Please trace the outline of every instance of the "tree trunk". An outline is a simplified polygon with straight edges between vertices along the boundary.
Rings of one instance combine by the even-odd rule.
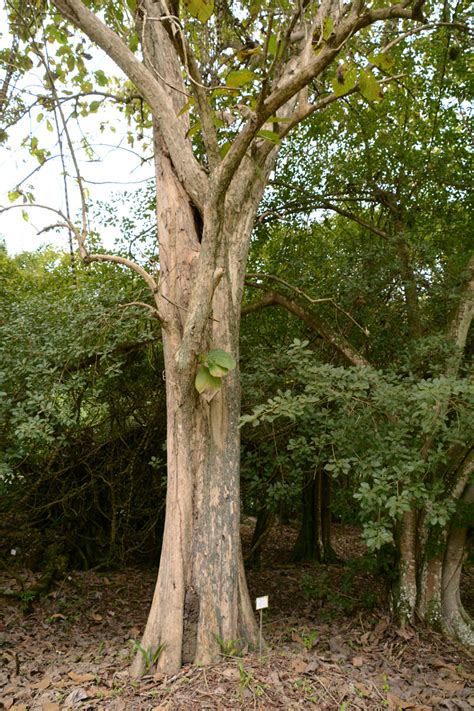
[[[302,496],[302,521],[300,531],[293,550],[293,560],[298,561],[316,561],[320,563],[329,563],[337,561],[337,557],[331,546],[330,536],[331,532],[331,516],[330,509],[331,487],[330,475],[322,468],[318,467],[315,472],[306,473]]]
[[[399,559],[398,578],[392,590],[392,608],[395,619],[401,627],[413,623],[417,597],[417,513],[412,510],[404,514],[399,525],[397,550]]]
[[[398,549],[400,558],[399,563],[399,578],[392,594],[394,617],[401,626],[414,622],[415,618],[468,646],[474,646],[474,623],[464,609],[460,597],[460,580],[465,551],[467,528],[454,524],[437,534],[436,539],[428,530],[423,516],[411,511],[406,514],[401,523]],[[457,481],[451,496],[455,500],[470,504],[474,501],[474,485],[467,483],[474,468],[474,460],[471,453],[456,470],[455,475]]]
[[[442,630],[449,636],[453,637],[466,646],[474,647],[474,620],[465,612],[460,596],[460,580],[465,554],[465,546],[467,534],[466,527],[452,526],[448,536],[442,570],[441,592],[442,602],[441,608],[442,612]],[[467,484],[461,500],[465,503],[470,504],[474,503],[474,484]]]
[[[257,518],[251,544],[250,551],[245,560],[247,567],[259,570],[261,566],[261,556],[262,550],[273,526],[275,518],[275,513],[267,508],[265,508],[258,511]]]
[[[254,166],[246,160],[227,194],[222,216],[218,208],[205,214],[204,225],[196,216],[196,210],[178,178],[158,133],[155,137],[155,149],[160,257],[160,291],[168,307],[163,325],[167,402],[167,470],[168,478],[165,527],[158,579],[146,629],[132,667],[132,674],[139,676],[156,656],[158,669],[174,674],[185,660],[208,665],[219,657],[219,642],[242,640],[242,646],[257,643],[257,629],[245,579],[240,539],[240,379],[238,366],[223,379],[221,389],[208,401],[197,393],[194,383],[199,354],[218,347],[232,354],[238,363],[240,311],[247,251],[254,218],[263,186],[262,176],[255,173]],[[188,314],[193,307],[199,271],[206,260],[209,277],[200,293],[203,302],[210,297],[209,316],[201,338],[196,335],[198,351],[182,354]],[[219,230],[216,250],[207,254],[205,250],[206,230]]]

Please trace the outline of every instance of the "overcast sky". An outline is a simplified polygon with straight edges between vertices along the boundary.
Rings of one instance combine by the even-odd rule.
[[[7,194],[21,184],[21,188],[32,185],[36,202],[65,211],[65,196],[63,172],[55,130],[47,130],[47,117],[54,126],[53,120],[43,109],[35,108],[15,127],[8,130],[9,139],[0,146],[0,206],[12,205]],[[92,160],[86,157],[84,151],[78,150],[81,174],[89,191],[91,201],[105,201],[113,193],[146,185],[146,180],[153,177],[153,162],[149,160],[142,166],[139,157],[127,143],[127,124],[117,110],[100,108],[98,113],[86,118],[81,118],[79,127],[73,118],[67,123],[74,142],[77,147],[83,135],[87,135],[95,153]],[[34,250],[44,243],[51,243],[68,250],[68,236],[65,230],[60,234],[49,232],[38,235],[39,231],[56,221],[52,213],[35,208],[28,209],[29,223],[22,218],[22,209],[16,209],[0,214],[0,238],[5,240],[8,252],[13,254],[26,250]],[[37,159],[30,156],[27,148],[20,145],[27,136],[34,136],[38,139],[40,147],[49,149],[53,157],[38,170],[28,177],[39,165]],[[79,214],[80,196],[74,174],[72,162],[68,158],[67,165],[70,212],[73,218]],[[27,81],[15,86],[14,90],[21,93],[26,103],[31,103],[41,84],[34,72],[41,73],[39,69],[33,70]],[[0,46],[10,46],[4,10],[0,11]],[[112,70],[110,62],[99,52],[93,61],[94,69],[102,68],[109,74]],[[113,242],[114,235],[110,230],[102,230],[107,247]],[[102,122],[108,124],[101,134],[99,127]],[[39,112],[46,114],[41,121],[37,121]],[[141,152],[141,144],[136,144],[136,151]],[[14,204],[21,205],[21,199]],[[119,73],[117,69],[113,68],[115,74]]]

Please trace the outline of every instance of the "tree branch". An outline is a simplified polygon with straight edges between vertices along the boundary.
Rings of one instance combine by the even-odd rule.
[[[270,290],[265,293],[262,299],[242,307],[241,312],[241,316],[249,314],[270,306],[279,305],[285,308],[299,318],[313,331],[319,333],[322,338],[331,345],[353,365],[363,367],[372,367],[369,361],[364,358],[344,337],[337,333],[324,321],[303,307],[295,301],[286,297],[276,291]],[[248,285],[256,287],[253,283]]]
[[[85,263],[98,262],[108,262],[125,266],[140,275],[149,288],[154,298],[156,305],[156,317],[164,324],[167,322],[163,311],[158,302],[160,297],[157,283],[153,276],[137,263],[130,259],[116,255],[106,254],[89,254],[85,245],[86,235],[82,234],[72,221],[59,210],[45,205],[37,204],[19,205],[13,205],[5,207],[0,206],[0,214],[12,209],[17,209],[38,208],[52,212],[60,217],[61,221],[41,231],[45,231],[54,227],[61,227],[70,230],[74,235],[78,243],[80,256]]]
[[[131,51],[118,35],[106,25],[79,0],[52,0],[54,4],[64,17],[73,22],[111,57],[135,85],[150,106],[164,140],[177,174],[196,206],[202,209],[203,199],[207,192],[208,182],[205,174],[194,155],[190,141],[186,138],[183,126],[172,107],[169,95],[150,71]]]

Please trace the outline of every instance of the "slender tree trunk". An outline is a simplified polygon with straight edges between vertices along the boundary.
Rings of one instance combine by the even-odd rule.
[[[460,580],[465,554],[465,548],[467,533],[467,527],[452,526],[449,533],[443,562],[441,590],[442,598],[442,629],[446,634],[455,638],[463,644],[470,647],[474,647],[474,621],[466,612],[462,604],[460,593]],[[474,501],[474,484],[467,484],[461,499],[464,503],[473,505]]]
[[[265,507],[258,512],[254,531],[251,543],[250,551],[245,560],[246,564],[249,568],[253,568],[259,570],[261,566],[261,556],[262,550],[273,526],[275,519],[275,513]]]
[[[300,531],[294,547],[293,556],[295,561],[307,560],[322,563],[329,563],[337,561],[337,557],[331,546],[331,516],[330,512],[331,486],[330,476],[322,467],[318,467],[315,472],[307,472],[302,494],[302,519]]]
[[[412,509],[404,514],[399,524],[398,541],[397,547],[399,559],[398,579],[392,591],[392,607],[395,620],[402,626],[413,623],[417,596],[417,514]]]
[[[418,293],[416,278],[411,259],[409,246],[403,236],[400,235],[396,237],[396,248],[400,269],[400,273],[403,285],[408,326],[411,338],[416,339],[421,336],[421,323]],[[402,229],[402,225],[398,223],[397,228],[398,232]]]

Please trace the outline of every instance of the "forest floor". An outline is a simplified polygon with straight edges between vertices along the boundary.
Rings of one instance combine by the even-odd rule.
[[[72,572],[49,595],[35,602],[28,614],[21,610],[21,601],[4,595],[0,599],[0,707],[9,711],[58,711],[62,709],[89,709],[94,711],[227,710],[315,709],[345,711],[351,710],[410,709],[417,711],[474,709],[474,655],[426,629],[399,629],[390,623],[384,592],[377,579],[360,564],[364,549],[357,529],[346,526],[334,526],[334,549],[347,563],[343,566],[295,566],[288,563],[295,532],[291,526],[280,526],[274,529],[266,549],[262,570],[247,574],[252,597],[268,595],[270,605],[264,614],[265,651],[225,657],[210,668],[187,666],[172,678],[150,672],[137,682],[129,677],[128,668],[148,612],[157,573],[153,570],[128,569],[114,572]],[[0,575],[0,590],[14,592],[33,584],[38,576],[26,571]],[[470,570],[464,580],[464,600],[471,606],[474,593],[474,570]],[[248,543],[252,528],[250,521],[242,527],[244,544]]]

